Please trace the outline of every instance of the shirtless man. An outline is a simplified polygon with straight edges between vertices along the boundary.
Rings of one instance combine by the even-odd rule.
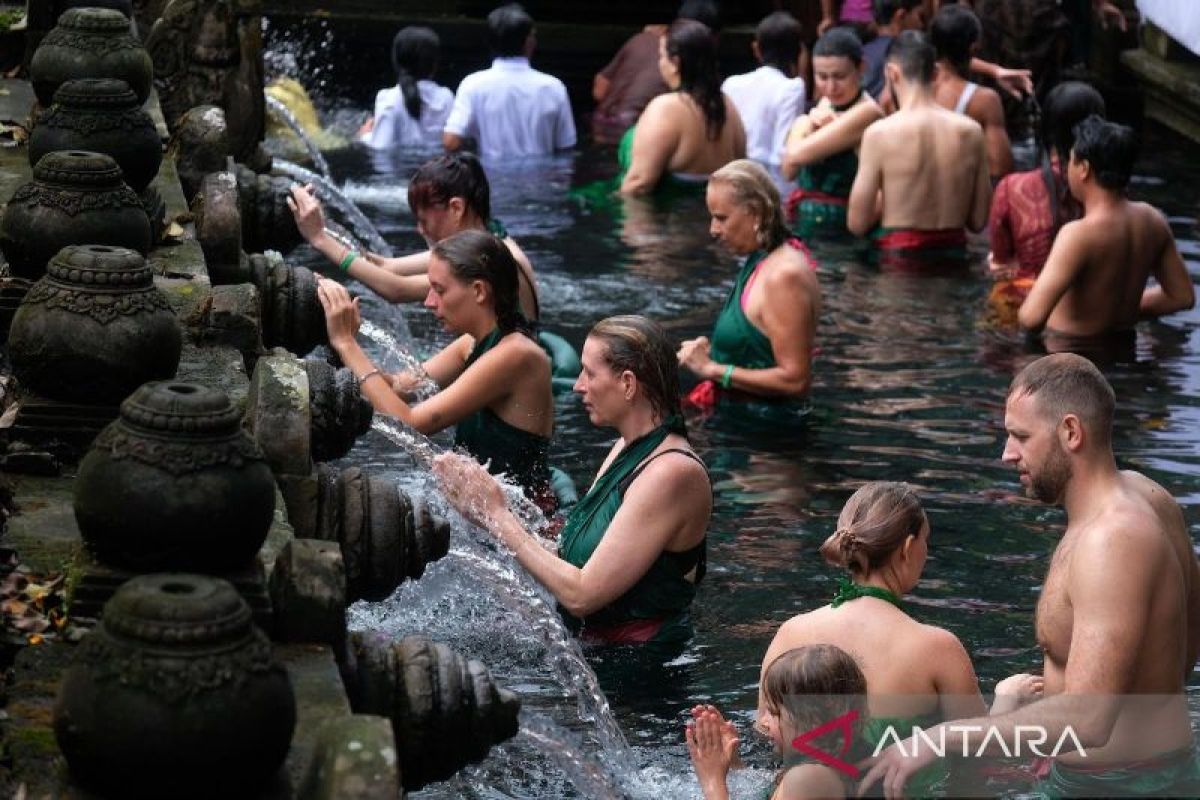
[[[1062,350],[1090,351],[1098,345],[1133,341],[1133,327],[1139,319],[1158,317],[1194,306],[1194,287],[1176,247],[1171,230],[1162,213],[1149,204],[1130,201],[1124,196],[1137,150],[1133,133],[1128,127],[1106,122],[1095,114],[1078,125],[1067,169],[1069,191],[1084,205],[1084,217],[1061,227],[1046,263],[1017,314],[1020,326],[1041,336],[1051,352]],[[1148,277],[1153,276],[1159,285],[1147,288]]]
[[[991,179],[996,181],[1013,170],[1013,157],[1001,98],[995,90],[978,85],[970,80],[972,58],[982,34],[979,18],[967,7],[956,4],[943,6],[933,18],[930,28],[930,39],[937,53],[937,61],[934,84],[934,97],[941,106],[974,119],[983,128]]]
[[[934,742],[944,732],[947,752],[977,753],[990,736],[990,753],[999,753],[998,736],[1013,750],[1022,737],[1017,726],[1035,726],[1046,734],[1048,752],[1070,726],[1087,757],[1080,757],[1073,742],[1061,751],[1040,789],[1047,796],[1195,795],[1196,766],[1184,688],[1200,650],[1200,570],[1180,507],[1161,486],[1137,472],[1117,469],[1110,441],[1115,395],[1094,364],[1074,354],[1057,354],[1033,362],[1014,379],[1006,402],[1004,462],[1016,467],[1029,495],[1066,508],[1067,528],[1051,560],[1037,608],[1036,633],[1044,654],[1044,698],[1004,715],[945,723],[929,731]],[[886,797],[900,797],[908,777],[937,758],[931,748],[909,740],[884,751],[863,778],[860,789],[881,780]]]
[[[876,240],[882,250],[909,252],[954,250],[960,259],[965,245],[964,226],[978,232],[986,225],[991,193],[983,131],[975,121],[940,107],[934,99],[932,86],[935,52],[924,33],[907,30],[894,39],[885,64],[885,77],[900,105],[900,111],[868,127],[863,134],[856,177],[850,195],[847,220],[849,231],[862,237],[882,221],[883,228]]]

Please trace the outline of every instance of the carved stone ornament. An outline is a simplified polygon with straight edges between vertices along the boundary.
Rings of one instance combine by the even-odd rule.
[[[34,280],[45,274],[48,262],[65,246],[77,244],[109,245],[133,249],[145,256],[151,245],[151,228],[142,200],[123,182],[121,169],[110,156],[98,153],[71,150],[48,153],[39,160],[33,169],[33,180],[18,188],[10,200],[0,224],[0,244],[14,276]]]
[[[373,416],[373,407],[363,396],[353,374],[346,368],[336,368],[326,362],[307,358],[303,363],[308,376],[312,421],[311,444],[312,457],[316,461],[327,461],[342,457],[349,452],[357,438],[369,429]]]
[[[103,563],[141,571],[183,569],[216,572],[245,568],[266,539],[273,516],[275,495],[273,475],[257,445],[241,425],[241,413],[222,391],[197,385],[171,381],[144,384],[121,404],[120,418],[102,431],[81,463],[75,487],[75,514],[84,541]]]
[[[54,103],[40,118],[29,139],[29,163],[34,164],[47,153],[60,150],[82,150],[103,153],[112,157],[120,167],[125,180],[135,192],[142,192],[156,176],[162,159],[162,148],[156,127],[126,83],[116,79],[80,79],[65,82],[54,95]]]
[[[115,78],[125,81],[135,93],[140,104],[148,98],[152,86],[153,68],[149,55],[132,32],[129,19],[119,11],[105,8],[84,7],[69,9],[59,17],[57,26],[43,38],[30,63],[30,78],[39,103],[43,106],[51,105],[55,92],[65,81],[82,78]]]
[[[104,608],[101,624],[79,645],[75,661],[64,674],[54,711],[54,729],[59,746],[77,781],[107,796],[147,798],[245,796],[272,780],[285,758],[295,723],[295,701],[287,671],[272,659],[270,641],[252,624],[250,609],[232,586],[224,580],[193,574],[150,574],[125,582]]]
[[[139,254],[130,250],[100,245],[78,245],[64,248],[51,262],[46,275],[31,288],[14,317],[9,338],[10,359],[20,384],[48,399],[95,405],[115,405],[145,381],[174,377],[182,349],[182,328],[165,297],[153,284],[151,271]]]
[[[231,151],[238,160],[245,161],[254,158],[265,131],[261,22],[259,17],[237,18],[229,0],[171,0],[145,40],[154,65],[155,81],[165,120],[173,133],[181,116],[190,109],[202,105],[217,105],[224,109],[228,120],[228,134]]]
[[[317,278],[311,270],[303,267],[290,267],[280,259],[258,254],[248,256],[249,281],[258,288],[261,304],[262,334],[264,345],[268,347],[281,346],[299,356],[306,355],[319,345],[328,343],[324,312],[317,293]]]

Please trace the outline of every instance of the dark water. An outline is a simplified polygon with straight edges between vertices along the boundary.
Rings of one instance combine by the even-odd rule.
[[[999,678],[1040,665],[1033,633],[1033,612],[1043,574],[1063,523],[1062,512],[1024,500],[1014,472],[1000,463],[1002,410],[1007,383],[1030,358],[1016,334],[984,323],[988,281],[983,263],[986,239],[973,244],[978,261],[967,274],[935,278],[890,274],[866,265],[855,247],[815,244],[824,296],[811,416],[799,424],[751,424],[718,417],[693,425],[694,440],[711,469],[717,499],[709,539],[709,574],[695,601],[696,638],[685,654],[667,667],[616,666],[596,656],[602,681],[624,731],[664,788],[658,796],[687,795],[677,784],[690,771],[682,741],[683,712],[697,701],[715,702],[743,724],[743,742],[753,742],[750,731],[760,659],[773,632],[789,616],[827,603],[836,574],[816,554],[848,495],[865,480],[905,480],[918,487],[933,526],[930,559],[910,607],[916,618],[953,630],[971,653],[985,693]],[[707,332],[735,274],[735,260],[712,243],[701,198],[691,198],[665,208],[642,202],[590,210],[566,198],[568,188],[612,171],[611,152],[589,150],[572,157],[490,168],[493,210],[526,251],[539,274],[544,322],[579,346],[592,322],[615,313],[642,313],[662,321],[680,339]],[[1137,362],[1106,368],[1119,398],[1114,445],[1121,465],[1144,471],[1178,497],[1194,536],[1200,522],[1199,312],[1192,311],[1138,328]],[[468,654],[475,648],[507,678],[553,709],[556,690],[513,620],[487,614],[484,601],[455,600],[448,568],[432,571],[429,608],[417,613],[421,590],[411,588],[381,627],[401,633],[427,624]],[[1191,144],[1152,131],[1132,191],[1167,213],[1191,275],[1200,275],[1200,171]],[[376,159],[353,149],[332,156],[333,169],[399,254],[420,247],[400,186],[422,158]],[[585,487],[613,438],[611,431],[593,429],[574,397],[561,397],[553,460]],[[499,766],[477,768],[445,790],[487,796],[548,796],[563,790],[551,777],[503,777],[527,758],[509,751]],[[399,473],[408,463],[383,438],[371,434],[348,459]],[[426,351],[445,338],[415,306],[404,313]],[[383,326],[395,311],[375,302],[367,316]],[[765,746],[754,743],[750,760],[766,766]],[[496,637],[511,639],[497,656]],[[447,608],[464,617],[447,622]],[[570,721],[570,706],[555,713]]]

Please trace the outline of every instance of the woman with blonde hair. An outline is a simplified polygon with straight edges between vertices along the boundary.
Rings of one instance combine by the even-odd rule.
[[[816,263],[800,241],[790,237],[784,219],[779,192],[764,167],[752,161],[743,159],[728,163],[710,177],[705,199],[711,216],[710,233],[736,255],[745,257],[733,288],[714,326],[712,335],[683,342],[678,354],[680,363],[703,381],[687,398],[690,405],[711,410],[721,399],[794,400],[806,397],[811,385],[811,364],[821,300]]]
[[[560,533],[557,554],[545,549],[511,512],[496,481],[472,460],[451,454],[439,457],[434,466],[450,503],[509,546],[520,564],[555,596],[570,626],[588,641],[612,644],[680,644],[691,637],[690,605],[706,567],[706,535],[713,499],[706,469],[689,444],[679,405],[678,367],[673,348],[661,326],[642,316],[619,316],[602,320],[591,330],[582,351],[583,368],[575,386],[593,424],[613,428],[620,434],[587,494],[573,506]]]
[[[930,526],[916,493],[905,483],[873,482],[862,485],[849,499],[838,518],[837,528],[819,549],[826,561],[847,571],[829,605],[793,617],[778,629],[763,659],[763,674],[780,653],[811,644],[832,644],[856,658],[867,680],[870,717],[861,734],[873,748],[890,728],[903,740],[912,734],[913,727],[924,728],[941,721],[980,716],[987,713],[970,658],[958,637],[944,629],[919,623],[907,614],[902,598],[918,584],[928,553]],[[996,685],[996,693],[1008,708],[1014,697],[1041,693],[1041,677],[1018,674]],[[946,775],[944,767],[936,764],[919,774],[918,783],[907,786],[913,797],[929,796]],[[767,697],[760,689],[759,704],[760,724],[772,712]]]

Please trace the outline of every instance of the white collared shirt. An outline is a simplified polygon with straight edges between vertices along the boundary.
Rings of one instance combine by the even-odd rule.
[[[576,131],[565,86],[559,79],[534,69],[524,57],[494,58],[491,68],[465,76],[458,89],[452,111],[444,126],[444,132],[477,140],[480,157],[488,160],[549,154],[576,145]]]
[[[374,149],[385,149],[402,146],[440,146],[442,131],[454,101],[454,95],[451,90],[432,81],[421,79],[416,84],[422,103],[420,119],[414,119],[408,112],[401,89],[397,86],[379,91],[376,96],[374,124],[370,133],[362,137],[362,141]]]
[[[741,118],[745,130],[747,156],[762,163],[777,164],[781,162],[786,139],[793,122],[804,110],[806,93],[803,79],[798,77],[790,79],[775,67],[765,65],[752,72],[730,77],[723,82],[722,90],[733,102]]]

